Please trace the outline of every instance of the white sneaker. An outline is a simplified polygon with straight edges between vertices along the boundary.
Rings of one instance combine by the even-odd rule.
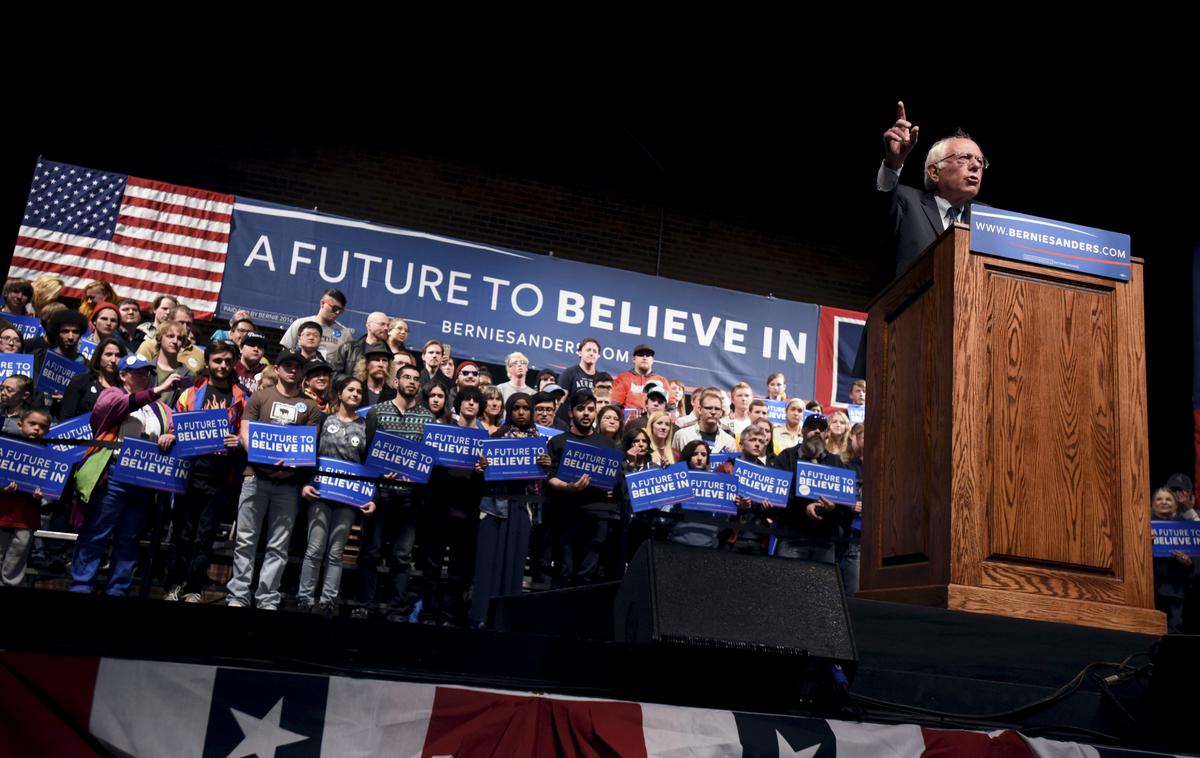
[[[180,600],[180,594],[183,589],[183,585],[175,585],[163,596],[163,600],[175,602]]]
[[[244,608],[248,607],[246,604],[239,600],[231,598],[227,599],[227,606],[233,608]]]
[[[202,603],[202,598],[200,594],[193,592],[184,594],[181,599],[183,603]]]

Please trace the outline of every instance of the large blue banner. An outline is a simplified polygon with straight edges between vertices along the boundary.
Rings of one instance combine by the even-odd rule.
[[[688,481],[693,493],[693,498],[683,503],[683,509],[722,513],[732,515],[738,513],[735,499],[737,492],[737,482],[733,475],[711,472],[688,471]]]
[[[427,483],[435,463],[434,452],[422,442],[412,441],[393,433],[377,431],[372,442],[365,464],[370,467],[386,473],[396,473],[403,481],[421,484]]]
[[[1170,520],[1151,520],[1153,544],[1152,553],[1153,557],[1171,557],[1174,551],[1179,551],[1191,556],[1200,557],[1200,522],[1194,521]]]
[[[33,370],[34,360],[32,355],[28,354],[23,354],[15,353],[13,354],[0,354],[0,380],[17,375],[23,375],[33,380]]]
[[[971,207],[971,250],[977,252],[1126,281],[1130,279],[1131,265],[1130,236],[1123,234],[985,206]]]
[[[795,395],[813,396],[818,306],[689,283],[333,216],[239,197],[234,213],[221,296],[220,315],[226,316],[246,308],[256,323],[285,327],[295,319],[314,313],[323,290],[336,286],[349,297],[343,323],[361,333],[367,313],[378,310],[407,319],[413,331],[408,343],[418,345],[432,337],[452,344],[454,354],[499,363],[513,350],[524,352],[535,366],[559,369],[576,363],[576,342],[593,335],[603,344],[599,368],[614,375],[629,368],[631,350],[641,342],[656,349],[656,368],[691,385],[729,386],[735,380],[783,371]]]
[[[316,441],[317,429],[313,426],[287,426],[261,422],[248,422],[248,461],[252,463],[298,467],[311,467],[316,465]]]
[[[639,512],[677,503],[692,499],[693,495],[688,478],[689,474],[686,462],[680,462],[665,468],[654,468],[626,475],[626,483],[633,512]]]
[[[199,410],[201,411],[178,412],[173,415],[176,440],[171,452],[176,456],[187,458],[225,451],[225,437],[232,433],[227,410],[222,409]]]
[[[90,423],[90,411],[50,427],[46,439],[89,440],[93,438],[93,433]],[[78,463],[84,459],[88,447],[83,445],[52,445],[52,449],[64,454],[65,458],[72,463]]]
[[[486,430],[475,427],[461,427],[455,424],[425,423],[424,429],[423,443],[434,451],[435,463],[443,467],[466,469],[473,469],[482,454],[480,443],[488,437]]]
[[[61,497],[69,476],[73,462],[66,455],[50,446],[28,443],[12,437],[0,436],[0,487],[15,482],[19,491],[31,494],[39,488],[44,497],[55,499]]]
[[[547,471],[544,467],[537,464],[537,458],[546,452],[547,439],[540,436],[534,437],[489,439],[482,442],[482,451],[489,464],[484,473],[484,480],[491,481],[541,479],[546,477]]]
[[[161,452],[156,442],[127,436],[123,441],[111,468],[112,481],[178,494],[186,493],[192,461]]]
[[[734,473],[737,483],[737,494],[748,498],[752,501],[774,507],[784,507],[787,503],[792,481],[792,472],[784,471],[755,464],[739,458],[735,463]]]
[[[361,508],[375,498],[375,486],[372,482],[335,476],[323,476],[319,474],[313,477],[312,482],[323,500]],[[345,474],[362,477],[376,477],[379,472],[362,465],[323,456],[318,458],[318,471],[330,474]]]
[[[557,469],[556,477],[564,482],[571,483],[578,481],[586,474],[589,478],[589,487],[594,487],[605,491],[612,490],[615,485],[625,457],[623,452],[617,449],[600,447],[569,439],[565,444],[562,456]]]
[[[823,497],[834,503],[853,505],[857,499],[857,478],[854,470],[811,463],[804,461],[797,461],[795,488],[797,496],[814,500]]]
[[[37,391],[50,394],[64,392],[73,377],[87,370],[86,364],[72,360],[52,351],[46,351],[41,373],[37,378],[35,387]]]

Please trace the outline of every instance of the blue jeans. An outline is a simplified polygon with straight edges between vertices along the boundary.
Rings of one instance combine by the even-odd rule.
[[[145,488],[110,481],[95,489],[85,512],[85,519],[77,537],[71,569],[72,581],[70,591],[86,593],[92,591],[92,583],[101,563],[105,548],[111,538],[110,574],[106,592],[110,595],[125,595],[130,587],[139,549],[138,540],[146,521],[155,493]]]
[[[309,502],[307,506],[308,520],[307,545],[300,576],[298,599],[313,603],[321,567],[324,562],[325,572],[319,603],[332,605],[336,602],[339,594],[343,565],[343,553],[358,510],[352,507],[319,500]]]
[[[299,484],[295,479],[277,480],[253,475],[244,477],[238,510],[232,574],[227,586],[228,593],[227,600],[247,606],[254,600],[260,609],[278,609],[280,599],[279,586],[287,561],[289,544],[299,504]],[[257,547],[265,524],[267,545],[256,591],[251,592]]]

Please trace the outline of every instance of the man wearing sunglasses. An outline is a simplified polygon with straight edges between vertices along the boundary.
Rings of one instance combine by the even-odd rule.
[[[908,120],[904,104],[897,104],[897,120],[884,134],[885,156],[877,175],[876,196],[885,220],[884,230],[895,256],[897,274],[955,222],[970,223],[970,206],[979,191],[983,175],[989,164],[979,146],[962,131],[934,143],[927,153],[924,164],[924,191],[899,184],[900,172],[918,141],[919,127]]]
[[[332,356],[342,344],[352,340],[351,330],[337,320],[337,317],[345,311],[347,301],[345,295],[337,289],[330,288],[324,291],[319,302],[319,309],[317,315],[298,318],[289,327],[279,343],[291,351],[296,351],[299,330],[301,325],[307,322],[315,321],[322,326],[322,335],[319,350],[323,356]]]

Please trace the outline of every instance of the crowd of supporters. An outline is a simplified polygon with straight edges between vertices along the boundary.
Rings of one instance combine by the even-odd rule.
[[[129,593],[151,524],[165,525],[165,558],[155,570],[166,599],[192,602],[218,598],[210,573],[222,524],[231,524],[232,567],[222,597],[228,607],[282,608],[459,625],[485,626],[490,598],[530,589],[564,587],[620,578],[630,557],[646,539],[667,540],[693,547],[837,563],[849,594],[858,588],[864,429],[843,410],[788,396],[786,377],[778,372],[755,384],[689,388],[655,370],[653,345],[636,346],[630,367],[598,366],[602,345],[592,337],[578,343],[578,364],[559,372],[533,369],[522,352],[507,355],[503,378],[479,361],[451,356],[450,346],[432,338],[410,348],[409,324],[380,312],[368,314],[365,332],[357,338],[338,319],[348,305],[342,292],[327,289],[312,316],[295,320],[273,349],[272,340],[241,311],[202,345],[191,309],[167,295],[156,298],[145,321],[138,302],[121,298],[107,282],[90,282],[77,308],[60,301],[62,281],[47,275],[33,282],[7,281],[0,316],[0,352],[33,355],[33,376],[9,375],[0,386],[5,433],[31,439],[46,438],[51,425],[89,412],[94,440],[111,443],[138,436],[169,452],[174,442],[173,413],[221,408],[231,421],[224,452],[194,459],[187,493],[168,497],[111,478],[115,445],[90,447],[63,496],[52,500],[4,486],[0,499],[4,584],[21,584],[34,546],[33,531],[77,534],[75,541],[41,540],[34,561],[49,574],[65,573],[72,591],[103,589],[114,596]],[[486,457],[470,469],[437,467],[425,485],[380,476],[373,500],[360,508],[323,500],[309,469],[246,462],[248,422],[316,426],[319,456],[361,464],[379,431],[419,442],[431,422],[478,428],[493,438],[548,436],[545,479],[485,482]],[[732,471],[734,458],[790,472],[802,461],[855,471],[859,488],[853,504],[790,495],[784,507],[736,498],[736,515],[693,510],[676,505],[632,513],[623,475],[681,463],[694,470]],[[570,440],[623,453],[623,472],[611,490],[557,476],[565,445]],[[1178,630],[1196,568],[1188,555],[1154,559],[1157,596]],[[1175,477],[1153,499],[1154,518],[1194,518],[1191,480]],[[38,393],[34,384],[48,353],[87,366],[60,392]],[[27,341],[5,316],[36,316],[46,334]],[[866,405],[866,383],[858,380],[851,389],[851,408]],[[344,570],[347,546],[358,533],[352,581]],[[770,421],[770,404],[786,409],[781,424]],[[288,574],[289,556],[300,560],[298,576]]]

